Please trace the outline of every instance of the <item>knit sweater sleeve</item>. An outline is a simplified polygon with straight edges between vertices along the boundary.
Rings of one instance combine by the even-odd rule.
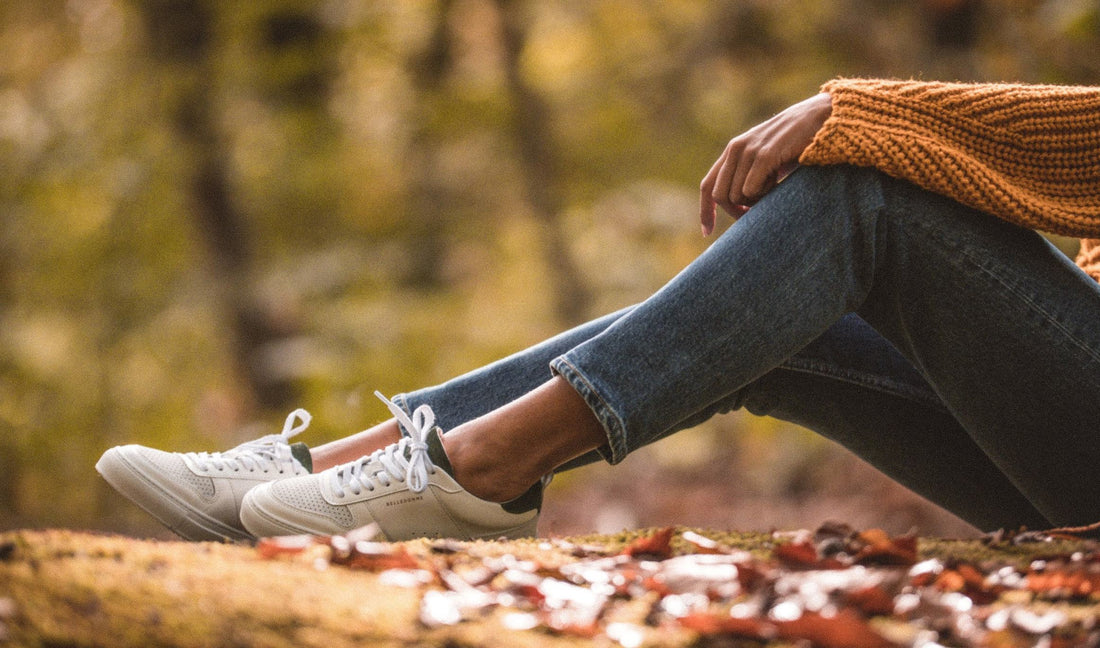
[[[804,164],[851,164],[871,167],[1028,228],[1071,236],[1100,238],[1100,87],[1044,86],[1012,84],[962,84],[937,82],[837,79],[822,86],[832,97],[833,112],[799,160]]]

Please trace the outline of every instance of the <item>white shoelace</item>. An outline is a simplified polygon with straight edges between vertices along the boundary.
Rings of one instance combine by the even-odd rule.
[[[305,473],[305,469],[292,455],[289,443],[290,439],[308,428],[312,417],[306,410],[299,408],[289,414],[280,433],[265,436],[242,444],[228,451],[211,453],[186,453],[200,470],[208,470],[210,466],[219,471],[231,470],[235,472],[256,470],[267,471],[274,469],[280,473],[290,470],[294,474]]]
[[[401,408],[376,391],[375,395],[384,402],[401,425],[409,432],[410,436],[351,463],[341,465],[332,471],[333,490],[337,497],[344,497],[348,488],[355,495],[361,494],[363,489],[374,491],[375,481],[387,487],[395,481],[405,481],[412,492],[421,493],[427,486],[429,474],[434,474],[435,468],[428,456],[428,445],[426,440],[435,423],[435,414],[429,406],[423,405],[415,409],[411,417]]]

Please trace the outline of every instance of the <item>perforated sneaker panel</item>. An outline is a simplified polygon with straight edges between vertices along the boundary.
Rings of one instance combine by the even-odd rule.
[[[212,477],[199,475],[192,471],[178,455],[157,451],[145,454],[145,460],[155,465],[158,470],[163,471],[166,478],[179,482],[205,499],[210,499],[214,497],[215,491],[214,483]]]
[[[329,518],[345,530],[351,530],[355,525],[355,519],[347,507],[339,507],[328,504],[323,497],[319,484],[316,480],[306,479],[295,479],[273,483],[271,487],[273,494],[281,500],[286,506]]]

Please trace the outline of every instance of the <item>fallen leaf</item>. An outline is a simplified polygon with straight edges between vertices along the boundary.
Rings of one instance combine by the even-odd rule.
[[[673,533],[673,527],[666,527],[655,531],[652,535],[636,539],[630,543],[622,550],[621,554],[633,557],[642,557],[662,560],[671,557],[672,553],[671,546],[671,540]]]
[[[902,536],[891,538],[884,531],[873,529],[858,534],[855,541],[860,545],[855,553],[853,560],[856,564],[901,565],[907,566],[917,563],[917,544],[915,536]]]
[[[820,563],[816,547],[808,541],[790,542],[778,545],[774,551],[775,556],[784,566],[797,569],[817,569]]]
[[[1026,575],[1027,589],[1046,599],[1081,599],[1096,595],[1100,597],[1100,568],[1094,565],[1072,562],[1045,565],[1041,570],[1033,569]]]
[[[846,603],[856,608],[864,614],[868,616],[892,614],[894,607],[894,597],[879,586],[871,586],[847,592],[844,597]]]
[[[771,623],[755,617],[743,618],[727,616],[722,616],[712,613],[692,613],[680,618],[679,622],[681,626],[697,632],[705,636],[716,636],[723,635],[767,641],[777,637],[777,628]]]
[[[332,564],[370,571],[381,571],[389,569],[415,569],[422,566],[420,562],[406,550],[404,546],[370,542],[356,542],[346,554],[339,554],[335,553],[331,559]]]
[[[274,558],[279,556],[300,554],[310,547],[319,544],[328,543],[326,538],[307,535],[298,535],[296,536],[282,536],[261,538],[257,543],[256,548],[260,557],[266,559]]]
[[[774,622],[777,629],[779,638],[793,640],[806,640],[821,648],[887,648],[894,645],[872,630],[865,620],[851,610],[843,609],[831,616],[827,616],[813,612],[805,612],[796,619]]]

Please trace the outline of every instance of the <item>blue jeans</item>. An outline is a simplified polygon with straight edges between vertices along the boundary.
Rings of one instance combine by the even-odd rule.
[[[1039,235],[869,169],[838,166],[800,168],[728,230],[679,275],[643,303],[576,328],[522,352],[438,386],[397,397],[406,408],[429,403],[446,430],[517,398],[557,373],[583,396],[606,431],[608,442],[598,453],[614,464],[636,449],[723,412],[741,408],[798,423],[846,446],[891,477],[980,528],[1082,524],[1100,521],[1100,287]],[[594,453],[569,465],[592,461]]]

